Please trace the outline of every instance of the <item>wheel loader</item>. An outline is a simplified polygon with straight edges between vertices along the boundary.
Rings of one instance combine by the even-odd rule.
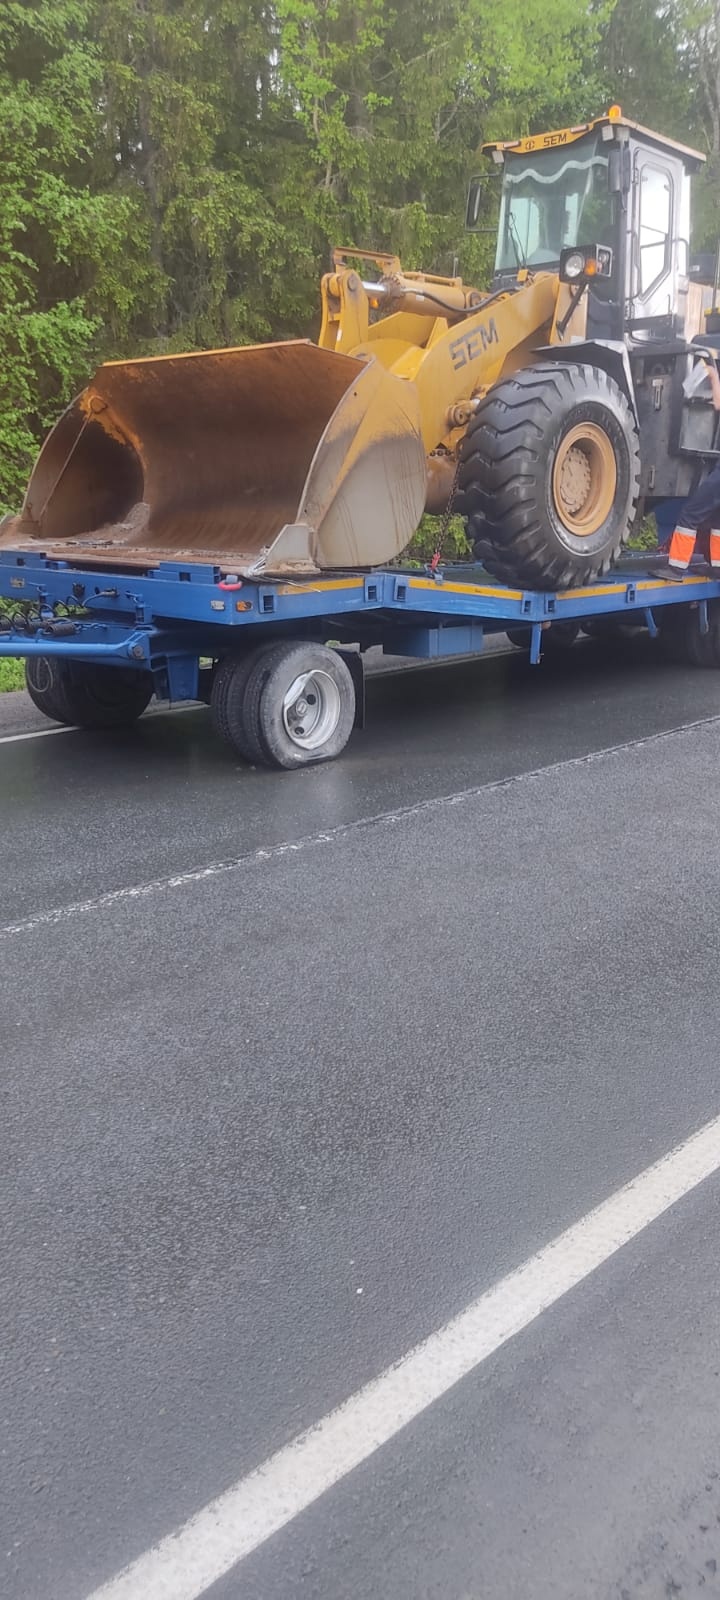
[[[703,155],[635,124],[615,108],[586,124],[484,147],[501,185],[495,272],[486,291],[430,273],[404,272],[397,257],[337,249],[322,283],[322,321],[317,344],[301,341],[106,363],[55,425],[38,456],[21,512],[1,526],[0,546],[38,549],[62,559],[148,568],[160,560],[212,563],[229,576],[302,578],[328,571],[377,567],[401,556],[426,511],[462,513],[479,560],[493,576],[510,584],[556,589],[590,581],[610,569],[642,510],[691,491],[719,444],[708,388],[695,380],[700,322],[689,274],[690,180]],[[482,222],[484,177],[470,184],[466,222],[471,231]]]

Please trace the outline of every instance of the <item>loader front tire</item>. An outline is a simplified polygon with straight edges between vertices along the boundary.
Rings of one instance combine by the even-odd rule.
[[[638,502],[640,466],[637,426],[627,399],[615,381],[602,369],[579,364],[548,362],[529,367],[495,384],[481,400],[461,445],[458,508],[464,514],[476,556],[492,575],[507,583],[552,590],[585,583],[608,571],[632,528]]]
[[[65,725],[98,729],[128,726],[137,720],[145,710],[153,694],[152,675],[146,671],[43,656],[33,656],[26,660],[26,685],[29,696],[38,709],[51,719]]]

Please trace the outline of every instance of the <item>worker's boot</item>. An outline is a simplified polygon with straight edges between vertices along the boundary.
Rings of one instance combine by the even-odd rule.
[[[675,583],[682,583],[687,573],[687,569],[676,567],[669,562],[665,565],[650,569],[650,576],[660,580]]]

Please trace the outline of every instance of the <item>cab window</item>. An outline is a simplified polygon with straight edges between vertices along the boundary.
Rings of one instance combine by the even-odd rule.
[[[639,261],[640,294],[644,296],[665,273],[670,257],[672,215],[672,202],[670,178],[666,170],[649,164],[643,166],[641,173],[640,190]]]

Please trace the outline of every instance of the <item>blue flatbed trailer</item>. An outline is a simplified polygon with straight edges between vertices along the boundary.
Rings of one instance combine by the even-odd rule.
[[[246,760],[289,768],[336,756],[364,715],[363,652],[373,645],[395,655],[437,660],[481,651],[488,635],[507,631],[516,643],[526,643],[531,662],[539,663],[545,645],[576,630],[636,626],[667,639],[676,658],[711,666],[720,665],[720,580],[698,566],[678,584],[653,576],[648,553],[627,558],[606,578],[586,587],[551,593],[502,587],[477,566],[451,565],[438,572],[399,568],[257,582],[228,575],[215,566],[167,561],[145,570],[62,561],[24,550],[0,554],[0,657],[26,658],[29,690],[38,707],[57,721],[104,727],[134,720],[153,695],[173,703],[199,700],[211,703],[216,728]]]

